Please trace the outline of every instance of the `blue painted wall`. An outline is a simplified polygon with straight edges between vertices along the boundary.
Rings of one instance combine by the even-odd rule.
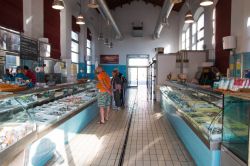
[[[121,73],[126,77],[127,77],[127,66],[125,65],[101,65],[105,71],[110,75],[108,76],[112,76],[112,71],[117,68],[120,72]]]
[[[89,77],[87,78],[94,79],[95,77],[95,65],[91,65],[91,73],[89,74],[87,74],[87,65],[83,63],[79,63],[79,70],[83,69],[84,70],[84,74],[87,76]]]

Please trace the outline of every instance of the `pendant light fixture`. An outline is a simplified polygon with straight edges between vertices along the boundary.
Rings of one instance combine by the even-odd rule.
[[[110,23],[108,19],[106,25],[106,33],[105,31],[106,35],[104,36],[106,36],[104,40],[104,45],[108,47],[110,42],[109,41],[109,31],[110,25],[109,27]]]
[[[93,8],[94,9],[99,7],[99,6],[96,0],[89,0],[88,5],[89,8]]]
[[[60,10],[64,9],[64,4],[63,0],[54,0],[52,6],[53,9]]]
[[[108,46],[109,48],[113,48],[113,42],[111,41]]]
[[[104,40],[104,45],[108,46],[109,44],[109,40],[110,39],[106,38]]]
[[[85,23],[83,15],[80,14],[77,18],[76,20],[76,24],[80,25],[84,25]]]
[[[191,6],[190,1],[190,0],[186,2],[186,3],[188,10],[188,11],[185,16],[185,23],[190,24],[194,23],[193,13],[192,15],[190,4]]]
[[[84,18],[82,14],[82,1],[80,0],[80,12],[76,20],[76,24],[81,25],[85,24]]]
[[[208,6],[213,5],[214,1],[213,3],[213,0],[201,0],[200,5],[203,6]]]
[[[109,48],[113,48],[113,41],[112,43],[113,39],[113,34],[112,27],[110,27],[110,41],[108,47]]]
[[[190,10],[186,13],[185,18],[185,23],[192,24],[190,23],[194,23],[194,19],[192,14]]]
[[[98,38],[98,40],[104,40],[104,36],[102,32],[100,32]]]
[[[99,23],[100,23],[99,27],[99,31],[98,40],[104,40],[104,35],[102,31],[102,20],[100,16],[100,14],[98,18],[99,18]]]

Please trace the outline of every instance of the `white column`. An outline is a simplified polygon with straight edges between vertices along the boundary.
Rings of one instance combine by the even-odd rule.
[[[65,6],[65,7],[60,13],[60,34],[61,52],[61,58],[65,63],[66,61],[66,66],[67,78],[68,80],[71,79],[71,34],[72,26],[71,28],[72,22],[72,13],[70,0],[64,0]]]
[[[44,29],[44,21],[43,4],[43,0],[23,0],[23,13],[24,35],[25,35],[30,37],[36,39],[43,37]]]

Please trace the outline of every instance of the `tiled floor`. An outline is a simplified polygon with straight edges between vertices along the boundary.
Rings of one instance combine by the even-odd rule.
[[[60,151],[57,160],[52,161],[47,165],[54,166],[60,165],[67,166],[105,165],[115,166],[120,164],[126,166],[145,166],[149,165],[153,166],[164,165],[175,166],[194,165],[188,153],[178,138],[167,120],[165,120],[158,104],[147,101],[146,90],[142,88],[137,91],[136,89],[130,89],[129,94],[127,98],[128,102],[126,109],[121,111],[112,111],[110,119],[106,124],[102,125],[95,123],[99,120],[97,119],[90,124],[65,147]],[[128,123],[132,111],[132,121],[129,132],[126,149],[124,151],[124,157],[121,161],[122,152],[128,126]]]

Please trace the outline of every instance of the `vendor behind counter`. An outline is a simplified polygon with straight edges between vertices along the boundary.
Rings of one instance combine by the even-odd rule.
[[[13,76],[7,68],[6,71],[6,72],[4,76],[3,77],[3,81],[8,83],[9,81],[12,85],[14,81],[14,84],[22,85],[25,85],[30,88],[35,86],[36,81],[36,77],[35,73],[34,73],[26,66],[25,65],[23,69],[21,68],[23,67],[19,66],[16,69],[16,74],[14,75]]]
[[[30,70],[28,66],[24,66],[24,74],[27,78],[28,76],[29,81],[30,79],[31,81],[35,86],[36,82],[36,74]]]
[[[9,81],[10,81],[10,82],[15,80],[13,75],[11,73],[9,69],[7,69],[6,68],[5,73],[3,76],[3,81],[6,81],[4,82]]]

